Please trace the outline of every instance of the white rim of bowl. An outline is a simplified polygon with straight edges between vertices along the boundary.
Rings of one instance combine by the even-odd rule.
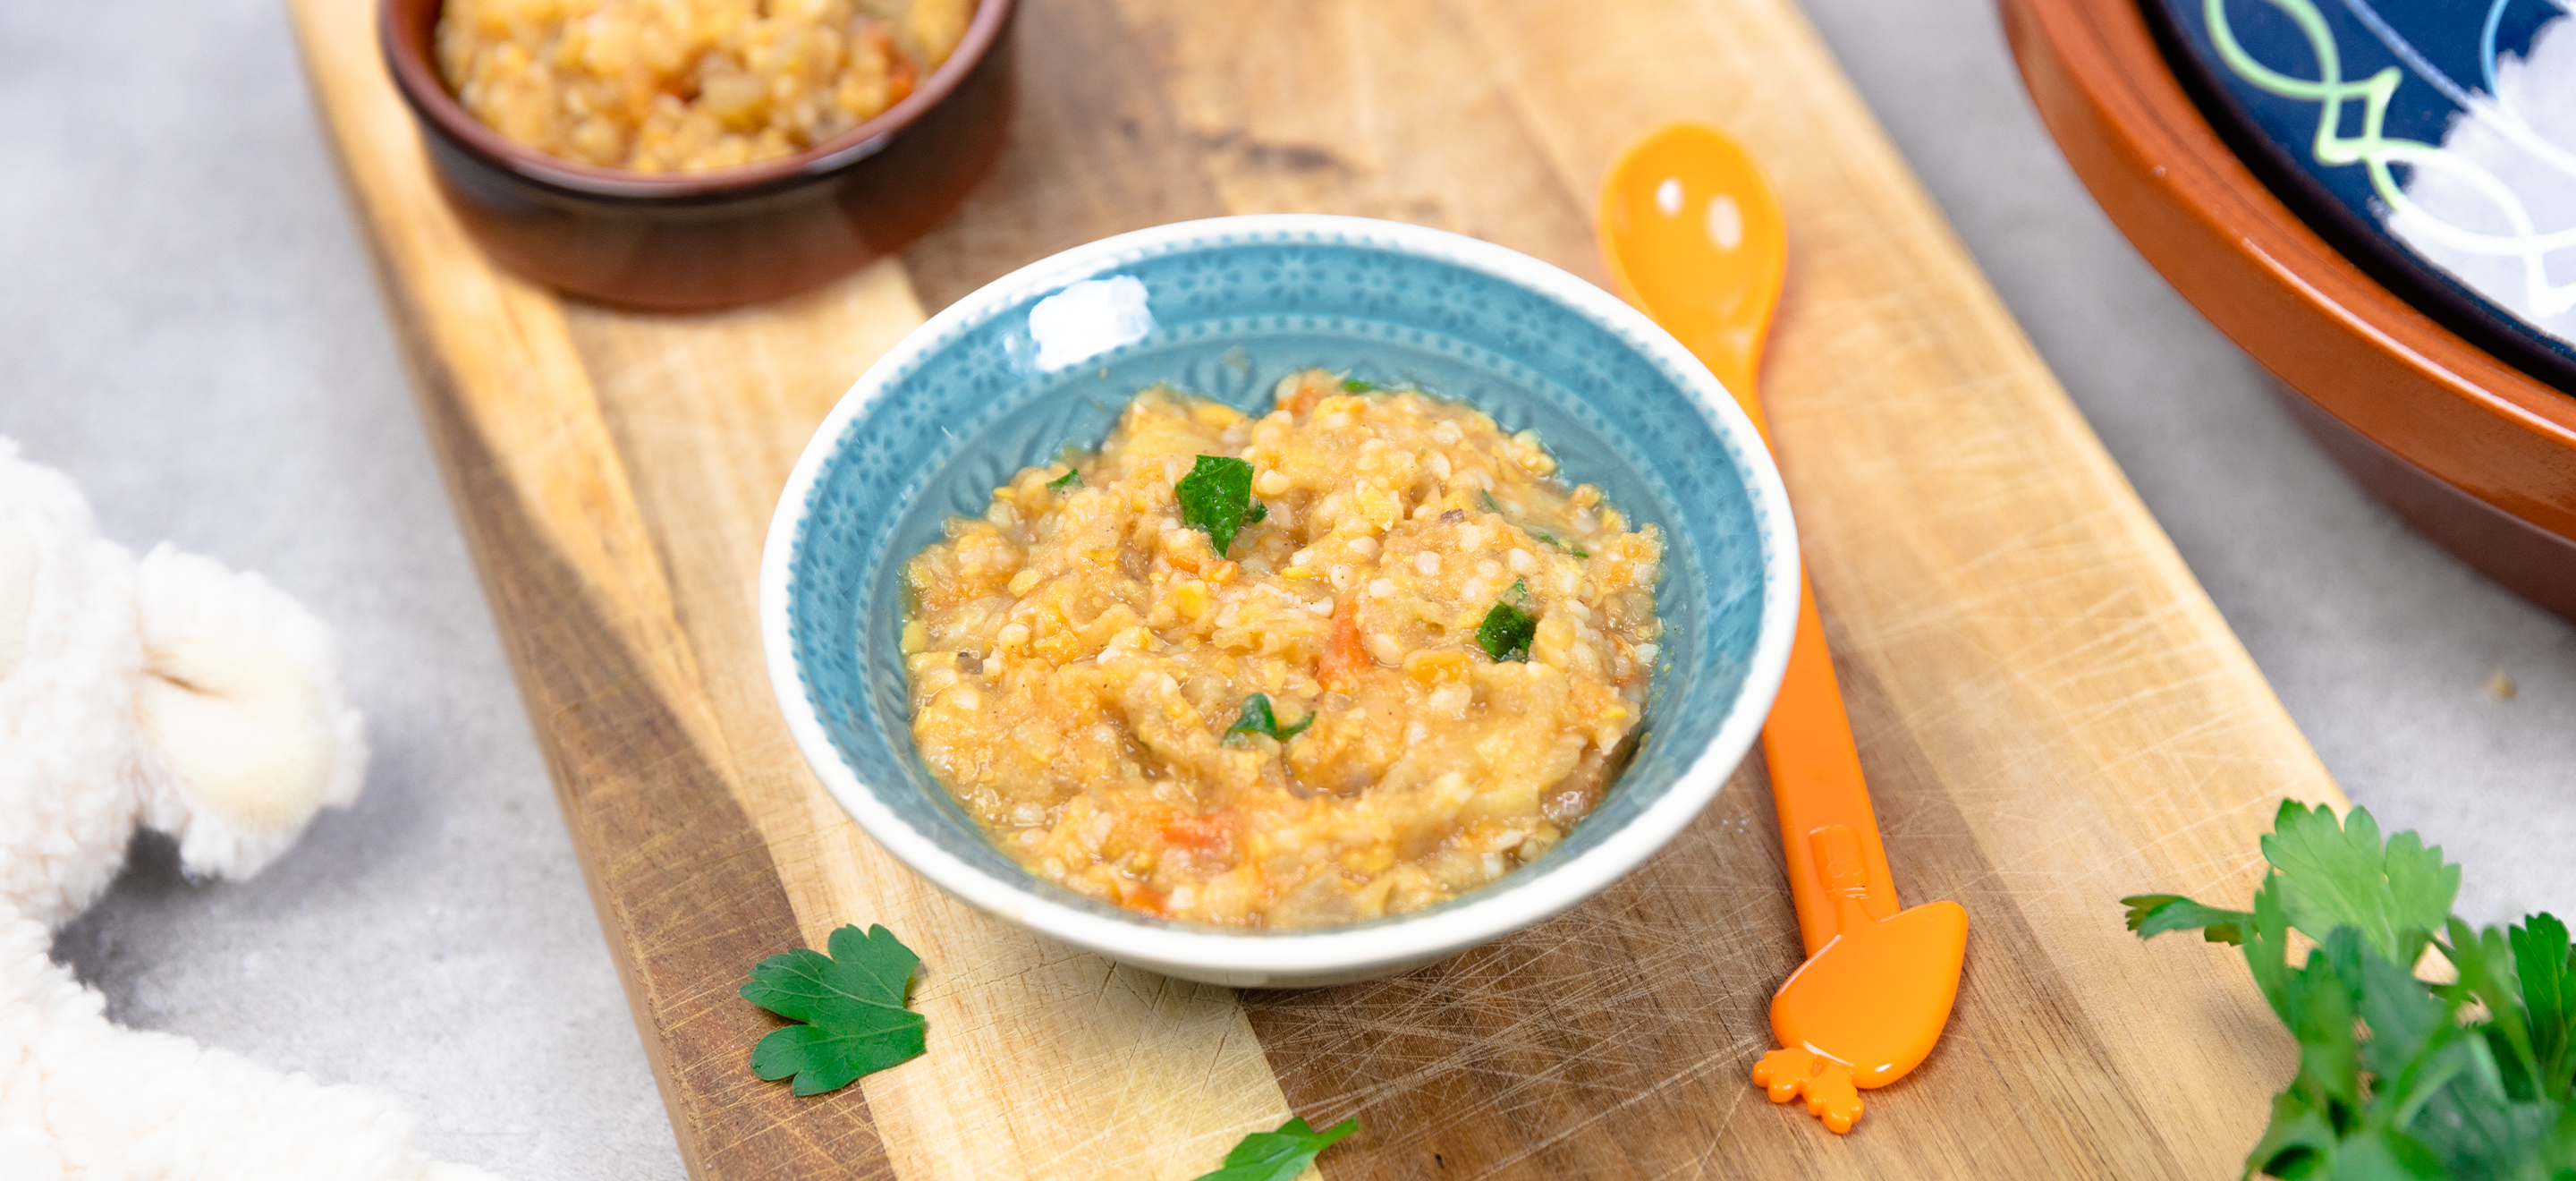
[[[917,327],[864,372],[815,431],[782,492],[764,543],[758,597],[763,649],[774,694],[802,756],[839,803],[874,840],[913,870],[980,909],[1114,959],[1249,976],[1300,977],[1436,958],[1486,942],[1553,916],[1602,890],[1649,858],[1695,818],[1745,757],[1778,691],[1796,621],[1798,549],[1784,486],[1758,433],[1724,386],[1667,332],[1609,293],[1551,264],[1482,240],[1411,224],[1337,215],[1239,215],[1174,223],[1097,240],[1025,266],[964,297]],[[1593,848],[1540,876],[1514,884],[1505,879],[1436,912],[1360,926],[1272,932],[1230,932],[1111,918],[1044,897],[1022,884],[992,876],[949,853],[882,802],[849,768],[818,717],[795,664],[787,610],[793,550],[816,479],[853,419],[883,396],[888,383],[957,330],[1021,300],[1190,243],[1223,239],[1292,241],[1301,236],[1337,240],[1443,261],[1505,280],[1566,304],[1646,353],[1711,417],[1742,460],[1741,475],[1773,541],[1764,561],[1764,610],[1737,704],[1718,731],[1664,796]]]

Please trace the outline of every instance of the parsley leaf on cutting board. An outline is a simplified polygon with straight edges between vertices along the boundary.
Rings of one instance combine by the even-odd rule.
[[[2179,895],[2139,895],[2121,899],[2128,906],[2127,927],[2144,939],[2173,930],[2201,930],[2206,941],[2241,945],[2243,924],[2252,917],[2247,913],[2210,907]]]
[[[2285,801],[2260,847],[2271,868],[2247,912],[2210,907],[2173,894],[2126,897],[2129,926],[2144,939],[2171,930],[2201,930],[2210,941],[2239,943],[2261,992],[2299,1045],[2298,1073],[2273,1101],[2271,1122],[2246,1161],[2246,1170],[2292,1181],[2467,1178],[2568,1181],[2576,1171],[2576,965],[2565,924],[2542,913],[2506,930],[2476,929],[2449,913],[2461,873],[2410,831],[2384,841],[2368,811],[2357,808],[2339,822],[2329,809]],[[2291,964],[2291,931],[2315,941],[2302,962]]]
[[[1302,1117],[1292,1117],[1276,1131],[1249,1134],[1225,1157],[1222,1168],[1199,1176],[1193,1181],[1292,1181],[1326,1148],[1355,1132],[1358,1125],[1354,1117],[1321,1132],[1314,1131]]]
[[[2354,927],[2379,954],[2410,966],[2428,939],[2444,925],[2459,888],[2461,868],[2443,863],[2438,848],[2427,850],[2413,832],[2400,833],[2382,845],[2377,825],[2366,809],[2356,809],[2340,827],[2323,807],[2293,819],[2286,808],[2276,820],[2275,832],[2261,840],[2263,855],[2280,871],[2277,885],[2290,926],[2318,937],[2339,927]]]
[[[834,1091],[867,1074],[893,1067],[925,1052],[927,1019],[905,1007],[918,958],[881,924],[863,932],[847,924],[829,935],[829,956],[804,948],[769,957],[753,968],[740,996],[796,1023],[774,1030],[755,1045],[750,1065],[759,1077],[774,1081],[794,1076],[793,1093],[802,1096]]]

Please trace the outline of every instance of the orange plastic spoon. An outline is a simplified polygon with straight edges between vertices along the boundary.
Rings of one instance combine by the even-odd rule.
[[[1805,1094],[1809,1111],[1837,1133],[1847,1132],[1862,1112],[1856,1088],[1882,1087],[1909,1072],[1930,1053],[1953,1006],[1963,963],[1968,917],[1955,902],[1935,902],[1900,912],[1813,596],[1802,571],[1800,615],[1783,683],[1763,733],[1787,868],[1808,960],[1782,984],[1770,1008],[1773,1031],[1783,1048],[1766,1054],[1752,1073],[1775,1103]],[[1613,166],[1599,197],[1597,231],[1610,275],[1620,295],[1666,328],[1717,376],[1769,440],[1753,379],[1786,271],[1786,227],[1772,188],[1754,158],[1723,132],[1682,122],[1663,127],[1629,147]]]

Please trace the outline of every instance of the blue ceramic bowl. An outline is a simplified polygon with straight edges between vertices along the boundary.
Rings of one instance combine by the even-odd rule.
[[[1092,243],[1006,276],[930,319],[864,374],[817,431],[784,490],[766,542],[760,591],[763,637],[774,691],[801,751],[829,790],[871,836],[918,872],[981,909],[1104,955],[1168,974],[1236,986],[1296,986],[1368,978],[1436,959],[1559,913],[1632,869],[1694,818],[1747,752],[1781,679],[1798,598],[1795,537],[1779,477],[1751,424],[1709,373],[1658,327],[1598,289],[1549,265],[1474,239],[1396,223],[1322,216],[1258,216],[1175,224]],[[1097,446],[1136,390],[1161,381],[1247,409],[1265,407],[1280,376],[1315,366],[1424,389],[1486,410],[1508,430],[1537,429],[1570,480],[1594,483],[1633,520],[1660,525],[1669,546],[1658,599],[1665,628],[1640,751],[1603,803],[1543,859],[1481,891],[1434,908],[1334,929],[1247,933],[1164,921],[1096,902],[1036,879],[1000,852],[928,773],[913,745],[900,643],[903,562],[939,536],[944,517],[981,514],[995,485],[1070,445]]]

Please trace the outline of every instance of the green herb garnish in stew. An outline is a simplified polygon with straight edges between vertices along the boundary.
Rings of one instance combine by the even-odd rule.
[[[1221,558],[1242,526],[1266,519],[1266,508],[1252,501],[1253,466],[1243,459],[1200,455],[1191,472],[1181,478],[1174,487],[1184,523],[1207,534]]]
[[[1537,621],[1524,580],[1517,580],[1487,613],[1477,630],[1477,640],[1491,658],[1497,661],[1527,661]]]
[[[1591,555],[1582,549],[1568,545],[1548,533],[1532,531],[1531,535],[1537,540],[1581,560],[1587,560]]]
[[[1048,482],[1047,486],[1051,489],[1061,489],[1070,486],[1080,486],[1081,480],[1078,470],[1069,468],[1064,475]]]
[[[1296,725],[1283,727],[1276,719],[1271,701],[1266,694],[1254,693],[1245,698],[1241,706],[1239,718],[1224,734],[1228,737],[1236,733],[1263,734],[1283,743],[1313,725],[1314,718],[1312,714]]]

